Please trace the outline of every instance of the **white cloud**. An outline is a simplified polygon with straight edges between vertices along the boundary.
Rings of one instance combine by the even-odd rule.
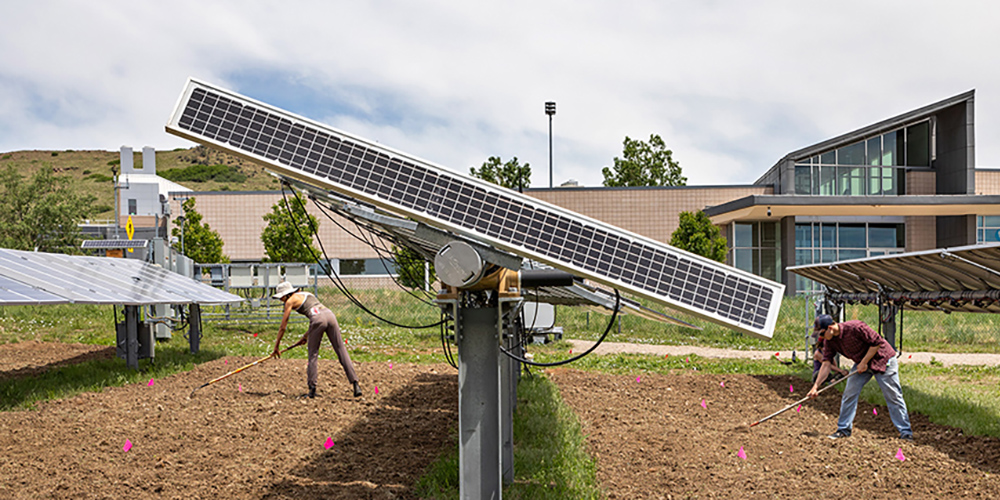
[[[163,125],[188,75],[239,89],[255,72],[277,75],[267,93],[280,95],[283,80],[314,89],[315,104],[304,102],[295,111],[462,172],[495,154],[532,163],[535,186],[548,184],[548,122],[542,103],[554,99],[559,109],[553,120],[555,183],[574,177],[587,186],[601,183],[600,169],[620,153],[623,136],[663,135],[692,184],[750,183],[785,153],[976,87],[978,164],[1000,167],[1000,147],[993,142],[1000,116],[1000,70],[989,57],[1000,38],[992,24],[1000,8],[989,1],[958,7],[937,2],[839,2],[819,5],[799,2],[518,2],[484,6],[476,2],[88,2],[41,2],[0,4],[0,150],[116,148],[121,144],[170,148],[188,144],[163,132]]]

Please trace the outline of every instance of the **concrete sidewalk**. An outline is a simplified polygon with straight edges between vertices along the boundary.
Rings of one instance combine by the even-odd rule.
[[[776,355],[783,360],[792,360],[792,350],[761,351],[728,349],[694,346],[678,346],[604,342],[595,350],[594,354],[626,353],[679,356],[693,354],[708,358],[770,359]],[[995,366],[1000,365],[1000,354],[980,353],[947,353],[903,352],[899,359],[899,363],[930,363],[932,358],[946,366],[959,365],[976,365]],[[584,352],[595,343],[591,341],[567,339],[575,353]],[[806,352],[796,350],[796,355],[800,360]]]

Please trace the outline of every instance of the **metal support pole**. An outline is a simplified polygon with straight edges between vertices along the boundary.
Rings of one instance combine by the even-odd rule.
[[[189,330],[188,334],[190,351],[191,354],[196,354],[200,351],[201,327],[201,314],[200,305],[192,302],[189,307],[189,317],[188,315]]]
[[[501,419],[500,396],[501,384],[498,330],[498,309],[494,307],[472,308],[459,307],[456,328],[459,363],[460,498],[464,500],[498,499],[502,498],[501,479]]]
[[[549,158],[550,188],[554,188],[553,177],[553,164],[552,141],[552,116],[550,113],[549,118]]]
[[[126,335],[125,344],[127,368],[138,369],[139,349],[138,331],[139,313],[138,306],[130,306],[126,305],[124,314]]]

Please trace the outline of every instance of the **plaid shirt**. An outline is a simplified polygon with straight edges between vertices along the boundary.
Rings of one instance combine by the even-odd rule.
[[[873,346],[879,346],[879,350],[869,362],[869,370],[878,373],[884,373],[889,359],[895,356],[896,352],[888,342],[864,322],[857,320],[839,323],[840,334],[828,341],[824,342],[823,355],[824,361],[832,361],[835,354],[839,352],[856,363],[860,362],[867,353],[868,349]]]

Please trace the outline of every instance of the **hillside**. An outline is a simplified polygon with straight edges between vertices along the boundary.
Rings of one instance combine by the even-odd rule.
[[[120,156],[118,151],[106,151],[92,150],[34,151],[0,152],[0,169],[14,168],[26,178],[40,169],[50,169],[55,175],[71,178],[71,188],[97,197],[91,220],[109,220],[114,218],[114,198],[112,176],[112,167],[118,167]],[[200,165],[205,166],[224,165],[232,168],[226,169],[243,175],[229,175],[224,178],[232,179],[247,178],[241,181],[181,181],[180,184],[196,191],[243,190],[273,190],[279,187],[278,181],[254,163],[200,146],[187,149],[178,149],[170,151],[157,151],[157,173],[166,177],[171,175],[166,171]],[[134,164],[138,167],[142,165],[141,149],[134,153]]]

